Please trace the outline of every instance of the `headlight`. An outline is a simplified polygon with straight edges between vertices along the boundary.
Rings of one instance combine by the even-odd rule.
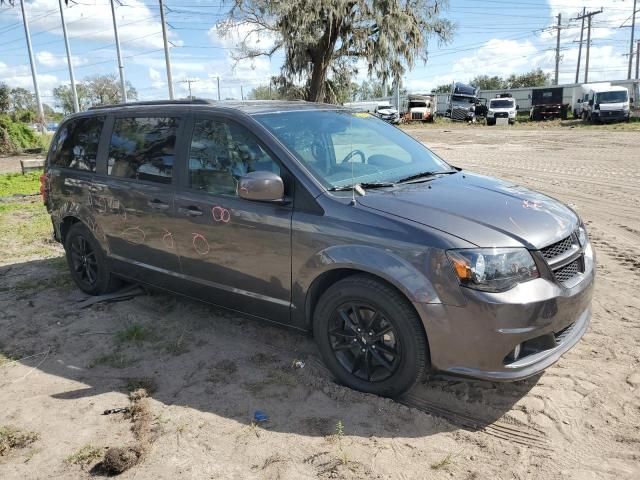
[[[585,225],[580,225],[577,232],[579,244],[583,247],[588,243],[588,238],[586,230],[584,226]]]
[[[461,284],[466,287],[487,292],[499,292],[509,290],[518,284],[540,277],[536,265],[529,251],[523,248],[492,248],[488,249],[464,249],[447,251],[447,255]]]

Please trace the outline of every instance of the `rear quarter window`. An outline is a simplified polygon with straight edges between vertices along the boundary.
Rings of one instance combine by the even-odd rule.
[[[79,118],[65,123],[58,132],[51,144],[49,156],[49,164],[52,166],[95,172],[98,148],[101,134],[105,119],[104,115],[95,117]]]

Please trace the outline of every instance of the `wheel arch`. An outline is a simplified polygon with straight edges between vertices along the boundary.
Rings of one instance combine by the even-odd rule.
[[[326,271],[321,274],[314,280],[309,289],[305,306],[305,311],[308,330],[313,336],[313,321],[314,313],[320,299],[325,291],[332,285],[337,282],[346,278],[358,275],[365,276],[373,280],[380,282],[393,290],[407,301],[408,307],[411,308],[418,318],[426,343],[427,363],[431,366],[431,349],[429,341],[429,336],[424,322],[414,304],[404,291],[392,281],[377,274],[362,269],[346,267],[340,267]]]
[[[346,278],[357,275],[363,275],[384,284],[392,289],[405,299],[418,318],[421,318],[412,301],[408,296],[406,292],[393,281],[378,274],[362,269],[350,267],[338,267],[324,272],[316,277],[309,288],[306,296],[305,309],[306,327],[311,333],[313,330],[313,319],[316,308],[320,299],[330,286]],[[422,328],[428,343],[428,337],[425,326],[423,321],[421,321]]]

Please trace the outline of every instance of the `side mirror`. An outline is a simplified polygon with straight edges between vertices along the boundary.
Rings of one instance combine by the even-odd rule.
[[[516,107],[516,110],[518,110],[520,109],[519,105],[516,105],[515,109]]]
[[[239,181],[238,188],[238,195],[242,198],[247,200],[269,202],[276,202],[284,200],[284,185],[281,177],[273,172],[265,171],[254,171],[242,176]]]
[[[593,100],[589,100],[588,103],[589,106],[593,106],[594,103]]]

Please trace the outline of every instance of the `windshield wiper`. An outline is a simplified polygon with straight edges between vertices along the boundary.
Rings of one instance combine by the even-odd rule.
[[[417,173],[400,179],[395,183],[403,183],[427,177],[432,177],[436,175],[445,174],[453,174],[458,172],[455,170],[451,170],[449,171],[428,171]]]
[[[365,182],[359,183],[353,185],[335,186],[328,189],[330,191],[348,191],[352,190],[358,186],[359,186],[365,189],[369,189],[389,187],[395,186],[395,183],[387,182]]]

